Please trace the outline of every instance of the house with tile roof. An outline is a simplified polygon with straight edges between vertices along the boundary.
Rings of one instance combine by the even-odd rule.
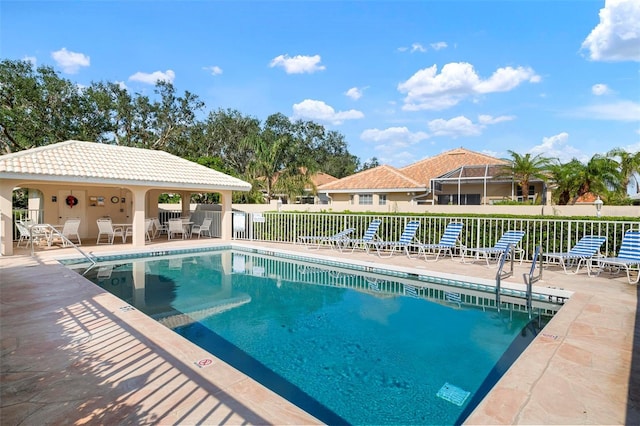
[[[401,209],[403,205],[440,204],[472,205],[491,204],[496,201],[508,199],[520,201],[529,200],[543,200],[545,189],[542,181],[532,181],[525,194],[511,178],[501,177],[502,168],[510,162],[462,148],[457,148],[398,169],[385,165],[370,169],[318,187],[318,193],[325,195],[333,206],[345,208],[355,205],[384,205],[392,202],[395,208]]]
[[[249,183],[166,152],[91,142],[71,140],[0,156],[0,204],[1,220],[0,247],[2,255],[12,255],[12,234],[13,227],[12,204],[12,193],[15,188],[28,188],[31,196],[37,194],[31,201],[38,204],[35,209],[42,212],[42,217],[36,218],[38,223],[61,224],[69,217],[81,217],[80,237],[97,236],[97,219],[108,215],[115,222],[133,224],[133,246],[145,246],[145,218],[158,216],[158,195],[168,192],[181,194],[183,214],[188,215],[190,195],[195,192],[220,193],[222,202],[222,238],[231,238],[232,221],[231,214],[232,191],[249,191],[251,187]]]

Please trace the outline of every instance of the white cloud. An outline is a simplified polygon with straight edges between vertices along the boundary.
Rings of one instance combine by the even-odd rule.
[[[336,125],[342,124],[346,120],[360,119],[365,117],[362,112],[356,110],[352,110],[336,112],[332,107],[321,101],[307,99],[299,103],[293,105],[293,119],[301,119],[316,120],[330,123]]]
[[[364,92],[364,88],[353,87],[346,91],[345,94],[348,97],[354,100],[358,100],[359,99],[363,96]]]
[[[605,84],[596,84],[592,86],[592,93],[597,96],[599,96],[611,93],[611,92],[607,85]]]
[[[460,136],[476,136],[481,134],[483,126],[477,125],[467,118],[463,116],[459,116],[451,119],[450,120],[438,119],[428,122],[428,127],[434,136],[449,136],[454,139]]]
[[[582,49],[588,50],[590,59],[596,61],[640,61],[640,5],[640,0],[605,0],[605,6],[599,11],[600,22],[591,32],[583,42]]]
[[[475,91],[479,93],[484,93],[503,92],[511,90],[519,85],[523,82],[527,81],[531,83],[536,83],[540,82],[540,78],[531,68],[517,67],[519,68],[506,67],[504,68],[500,68],[487,80],[479,82],[474,88]]]
[[[508,67],[497,69],[488,80],[481,80],[470,63],[450,63],[443,66],[441,71],[438,75],[436,65],[418,71],[406,81],[398,85],[398,91],[406,94],[403,109],[411,111],[424,110],[440,110],[454,106],[466,98],[474,95],[508,91],[513,89],[525,81],[536,83],[540,81],[540,77],[530,68],[520,67],[516,68]]]
[[[128,87],[127,87],[125,82],[123,81],[115,81],[115,84],[117,84],[119,88],[124,90],[128,90]]]
[[[613,103],[606,103],[588,106],[580,108],[570,114],[577,117],[601,120],[622,121],[626,122],[628,121],[637,122],[640,115],[640,103],[629,101],[621,101]]]
[[[321,59],[320,55],[308,56],[298,55],[294,57],[290,57],[287,55],[279,55],[270,62],[270,67],[274,67],[278,66],[284,68],[287,74],[292,74],[313,73],[317,71],[325,70],[325,65],[320,65]]]
[[[426,48],[425,48],[419,43],[413,43],[411,47],[411,53],[416,52],[426,52]]]
[[[428,134],[424,132],[412,132],[405,127],[392,127],[383,130],[377,129],[368,129],[363,131],[360,136],[363,141],[374,143],[375,145],[374,149],[379,153],[378,157],[381,164],[387,164],[406,165],[416,160],[415,150],[409,149],[414,145],[429,138]]]
[[[65,48],[60,49],[62,50],[55,51],[51,53],[51,56],[57,64],[57,65],[61,67],[63,71],[68,74],[74,74],[78,72],[81,67],[86,67],[90,65],[90,57],[80,53],[69,51]]]
[[[166,72],[156,71],[152,73],[148,73],[138,72],[129,77],[129,81],[137,81],[142,83],[155,85],[159,81],[164,81],[169,83],[173,83],[175,76],[175,72],[171,70],[167,70]]]
[[[443,41],[439,42],[431,43],[430,46],[433,49],[437,51],[448,47],[448,44],[445,42],[441,42]]]
[[[479,115],[478,118],[479,123],[483,124],[484,125],[501,123],[499,122],[511,121],[515,119],[515,116],[501,116],[495,117],[488,115]]]
[[[207,67],[203,67],[203,69],[211,73],[212,76],[220,75],[224,72],[223,71],[219,66],[209,66]]]
[[[564,132],[548,137],[543,137],[542,143],[529,150],[532,155],[540,155],[547,158],[557,158],[562,163],[566,163],[575,158],[582,162],[588,161],[589,156],[583,152],[585,151],[579,150],[568,144],[569,136],[568,132]]]
[[[412,145],[421,141],[429,138],[428,134],[424,132],[412,132],[405,127],[392,127],[383,130],[377,129],[366,129],[361,133],[360,137],[363,141],[380,143],[381,142],[394,142],[405,146]]]

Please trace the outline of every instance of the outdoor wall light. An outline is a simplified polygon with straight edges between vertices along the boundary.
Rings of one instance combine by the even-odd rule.
[[[600,198],[598,195],[597,198],[594,202],[594,204],[596,208],[597,213],[597,217],[601,217],[601,210],[604,203]]]

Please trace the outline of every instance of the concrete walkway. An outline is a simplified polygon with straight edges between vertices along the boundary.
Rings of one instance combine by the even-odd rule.
[[[2,343],[0,409],[1,423],[18,425],[67,424],[318,424],[317,420],[264,387],[78,275],[58,264],[56,258],[78,256],[71,248],[38,251],[33,259],[26,251],[16,256],[0,258],[0,334]],[[572,276],[550,269],[544,271],[544,281],[538,285],[573,290],[573,296],[527,349],[467,420],[467,424],[640,424],[640,321],[637,314],[638,288],[627,284],[626,278],[603,276],[591,279],[582,273]],[[362,253],[340,255],[340,260],[352,259],[415,269],[419,274],[429,270],[492,279],[496,272],[480,264],[469,265],[449,260],[428,263],[403,256],[386,259]],[[215,245],[219,240],[166,241],[147,246],[152,250]],[[282,244],[259,244],[271,248],[311,255],[336,257],[336,252],[326,249],[311,251],[298,246]],[[82,247],[93,253],[116,251],[122,253],[132,250],[131,245]],[[518,266],[512,281],[519,284],[529,265]]]

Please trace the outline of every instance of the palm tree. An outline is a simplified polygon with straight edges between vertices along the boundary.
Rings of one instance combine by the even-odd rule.
[[[579,189],[581,184],[578,178],[585,166],[578,160],[574,158],[569,163],[563,164],[558,161],[550,166],[550,180],[556,184],[552,194],[554,203],[561,205],[566,205],[577,198]]]
[[[621,189],[625,194],[632,179],[635,181],[636,193],[640,193],[640,152],[631,153],[619,148],[615,148],[607,153],[607,157],[619,158],[618,162],[621,181]]]
[[[549,175],[549,170],[552,164],[552,159],[544,157],[539,154],[534,156],[528,153],[523,156],[513,151],[509,150],[511,157],[509,161],[509,165],[503,167],[496,177],[511,177],[522,189],[523,195],[528,193],[529,184],[532,179],[538,179],[547,182]]]
[[[578,197],[590,192],[600,195],[601,194],[606,198],[608,193],[612,191],[620,191],[621,185],[621,174],[618,167],[618,163],[611,158],[599,154],[595,154],[584,167],[576,178],[581,183],[577,193]]]

